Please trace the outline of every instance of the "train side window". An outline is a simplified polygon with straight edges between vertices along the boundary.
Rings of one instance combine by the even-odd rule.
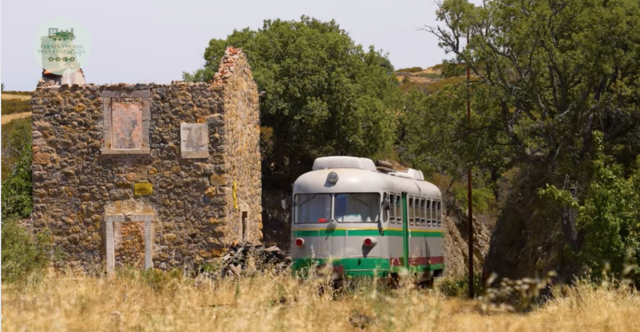
[[[438,227],[441,227],[442,225],[442,214],[441,205],[441,201],[437,201],[436,215]]]
[[[389,211],[390,209],[388,205],[387,206],[388,200],[388,194],[386,193],[384,193],[381,207],[382,207],[382,220],[385,222],[389,222]]]
[[[399,204],[398,197],[397,195],[393,195],[393,209],[394,219],[396,223],[399,223],[401,219],[401,210],[398,208],[400,207]]]
[[[395,223],[395,207],[396,209],[395,202],[395,196],[394,194],[390,194],[389,197],[389,219],[390,223]]]
[[[430,227],[436,226],[434,224],[434,203],[436,203],[432,200],[429,200],[428,209],[428,222]]]
[[[419,225],[419,218],[417,206],[419,203],[419,198],[415,197],[414,198],[413,203],[412,208],[413,206],[412,212],[412,216],[414,220],[414,225],[417,226]]]
[[[414,212],[415,224],[416,226],[420,226],[421,211],[420,208],[420,199],[419,197],[415,197],[414,202]]]
[[[425,198],[421,198],[420,203],[420,208],[421,226],[425,226],[426,224],[426,202]]]
[[[431,203],[430,199],[427,198],[426,201],[426,205],[425,210],[426,220],[427,226],[431,226],[431,221],[430,216],[431,212],[430,214]]]
[[[414,210],[413,201],[413,197],[410,196],[408,200],[408,211],[409,225],[413,226],[414,222]]]
[[[431,210],[432,216],[431,214],[431,219],[433,222],[433,226],[436,227],[438,226],[438,201],[433,201],[431,204]]]
[[[396,221],[401,224],[402,224],[403,217],[402,208],[403,208],[401,205],[402,200],[400,195],[396,195]]]

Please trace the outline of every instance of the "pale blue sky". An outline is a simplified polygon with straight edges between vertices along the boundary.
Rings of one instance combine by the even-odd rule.
[[[228,1],[163,0],[149,1],[134,0],[92,1],[49,0],[45,1],[3,0],[1,6],[1,78],[6,90],[34,90],[41,73],[41,66],[33,56],[33,40],[39,27],[51,18],[67,18],[81,24],[91,37],[92,48],[90,60],[82,65],[88,83],[133,83],[142,82],[169,83],[173,80],[180,80],[183,71],[193,71],[203,65],[202,55],[210,38],[224,38],[235,29],[260,28],[264,19],[299,19],[303,14],[325,21],[333,19],[358,43],[366,47],[372,45],[389,53],[389,59],[396,68],[416,66],[426,67],[439,63],[445,56],[432,35],[416,29],[427,24],[434,25],[436,6],[434,0],[413,1],[333,0],[314,1],[260,0]]]

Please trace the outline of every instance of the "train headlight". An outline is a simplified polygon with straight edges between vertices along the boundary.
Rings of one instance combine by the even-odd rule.
[[[334,172],[330,172],[328,175],[327,180],[330,184],[331,183],[335,184],[338,180],[339,179],[338,174]]]
[[[377,243],[377,239],[375,238],[365,238],[363,242],[364,245],[370,247],[375,246]]]
[[[300,247],[303,246],[305,241],[303,241],[305,240],[301,238],[297,238],[295,241],[296,246]]]

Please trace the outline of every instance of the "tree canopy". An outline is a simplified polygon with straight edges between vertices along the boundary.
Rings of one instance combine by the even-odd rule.
[[[551,235],[560,227],[561,241],[572,251],[589,251],[597,245],[613,248],[613,242],[593,243],[594,232],[615,228],[621,222],[614,217],[600,219],[599,229],[588,218],[577,213],[576,206],[593,207],[598,195],[595,183],[604,174],[592,166],[595,159],[600,161],[599,153],[611,154],[624,172],[619,175],[624,178],[633,172],[636,157],[640,152],[640,67],[636,66],[640,58],[640,4],[633,0],[556,0],[552,1],[518,0],[487,1],[480,7],[463,0],[445,0],[440,4],[437,16],[440,26],[426,26],[426,30],[438,37],[440,46],[455,58],[449,64],[469,65],[476,81],[471,85],[473,117],[472,126],[461,124],[464,109],[457,98],[466,98],[466,85],[462,85],[447,94],[452,97],[434,96],[432,102],[439,111],[422,111],[440,114],[440,131],[444,156],[449,156],[447,164],[468,165],[491,171],[517,167],[523,170],[516,201],[525,204],[518,213],[504,213],[515,205],[503,207],[503,229],[509,228],[512,234],[530,233],[538,220],[558,218],[556,226],[543,229]],[[546,184],[557,187],[581,204],[571,206],[563,205],[555,213],[547,213],[553,208],[530,197]],[[600,151],[596,147],[594,132],[602,132]],[[512,243],[495,252],[498,256],[507,247],[515,250]],[[525,253],[527,245],[518,244]],[[498,237],[504,242],[507,236]]]
[[[301,173],[309,170],[311,162],[318,156],[336,154],[372,157],[390,151],[394,142],[396,119],[400,106],[400,97],[392,67],[386,56],[372,46],[366,52],[361,45],[356,45],[346,32],[333,21],[323,22],[304,16],[298,21],[265,20],[262,28],[255,31],[248,28],[233,32],[226,40],[212,39],[205,51],[205,67],[192,74],[185,73],[184,78],[191,81],[211,80],[226,46],[240,47],[247,56],[258,88],[265,93],[260,102],[260,116],[263,129],[263,174],[283,175],[291,180]]]

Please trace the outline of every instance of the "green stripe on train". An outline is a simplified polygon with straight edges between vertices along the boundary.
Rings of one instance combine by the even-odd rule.
[[[294,237],[308,237],[317,236],[328,237],[326,236],[336,237],[347,236],[347,231],[349,236],[402,236],[402,230],[385,230],[383,234],[380,234],[379,230],[343,230],[337,229],[332,231],[322,230],[296,230],[292,233]],[[444,237],[444,232],[438,231],[429,232],[419,231],[410,232],[410,237]]]
[[[396,272],[403,268],[400,266],[391,266],[389,258],[345,258],[323,259],[317,259],[297,258],[293,260],[292,270],[297,271],[308,269],[314,266],[329,263],[342,266],[346,275],[359,276],[383,276],[387,272]],[[418,266],[410,266],[409,270],[413,272],[429,270],[440,270],[444,269],[444,264],[434,264],[427,266],[422,265]]]

